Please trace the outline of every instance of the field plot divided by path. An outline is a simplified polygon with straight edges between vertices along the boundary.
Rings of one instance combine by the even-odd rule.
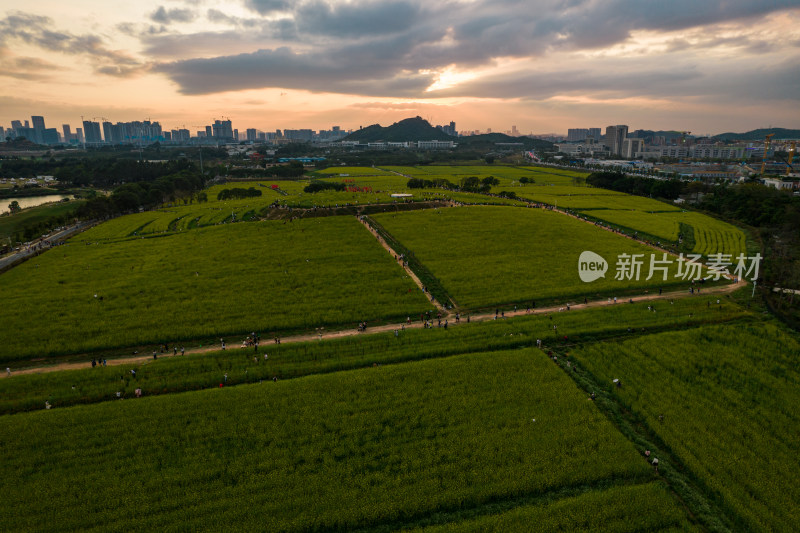
[[[397,214],[381,214],[374,217],[385,229],[407,247],[440,280],[447,291],[462,307],[481,307],[518,302],[524,305],[533,300],[561,298],[566,302],[616,291],[620,294],[635,289],[666,287],[676,283],[674,276],[676,265],[672,264],[666,282],[660,273],[647,282],[649,263],[644,268],[639,282],[614,280],[616,259],[619,253],[642,253],[648,262],[652,249],[559,213],[538,209],[502,207],[462,207]],[[585,249],[598,253],[610,264],[606,277],[590,283],[582,283],[578,275],[578,258]]]
[[[5,528],[21,530],[56,524],[65,529],[112,529],[156,530],[175,523],[192,530],[215,523],[267,530],[298,530],[399,525],[441,512],[454,513],[505,500],[532,497],[566,488],[574,493],[600,493],[616,485],[637,484],[647,496],[653,474],[639,454],[555,365],[535,349],[465,356],[285,381],[8,416],[0,442],[6,474],[0,478]],[[676,505],[663,491],[651,523],[676,525]],[[611,496],[618,510],[626,501]],[[26,454],[10,453],[23,448]]]
[[[312,330],[318,326],[351,325],[365,319],[404,318],[430,308],[424,297],[407,275],[353,217],[330,217],[313,220],[244,223],[207,228],[150,239],[132,239],[119,242],[70,241],[0,276],[5,306],[0,311],[0,359],[9,360],[101,349],[259,331],[266,335],[273,331]]]
[[[613,391],[621,403],[639,415],[678,457],[716,494],[724,507],[745,521],[737,527],[751,531],[793,531],[800,522],[800,486],[797,482],[800,471],[797,460],[800,450],[797,429],[800,419],[796,408],[800,403],[800,373],[796,370],[800,343],[795,335],[773,324],[752,323],[748,324],[709,326],[683,332],[663,333],[624,342],[598,343],[572,351],[570,355],[594,375],[600,384],[610,384],[612,379],[620,379],[624,386]]]

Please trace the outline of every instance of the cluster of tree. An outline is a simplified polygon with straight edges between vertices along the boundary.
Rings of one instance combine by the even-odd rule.
[[[195,170],[186,169],[176,173],[160,177],[153,181],[142,181],[126,183],[118,187],[108,196],[99,196],[92,199],[81,206],[78,211],[78,216],[85,219],[104,218],[137,210],[141,208],[151,208],[159,206],[166,202],[179,202],[188,203],[195,200],[200,201],[208,201],[205,193],[201,192],[205,185],[205,178]]]
[[[517,196],[516,192],[510,191],[502,191],[498,193],[498,196],[505,198],[512,199],[512,200],[517,199],[518,196]]]
[[[407,187],[411,189],[439,188],[454,189],[456,188],[449,180],[441,178],[441,179],[428,180],[419,178],[412,178],[407,183]]]
[[[264,168],[236,168],[228,170],[228,175],[235,178],[238,177],[245,178],[262,177],[266,178],[271,177],[278,177],[282,178],[299,177],[305,173],[305,169],[302,163],[295,160],[284,165],[277,165]]]
[[[527,184],[529,183],[534,184],[536,179],[523,176],[524,177],[519,178],[519,182],[523,184]]]
[[[800,298],[793,293],[772,292],[773,287],[800,290],[800,234],[797,230],[800,225],[800,198],[788,190],[780,190],[757,183],[711,185],[701,182],[687,182],[676,180],[660,180],[649,178],[629,178],[620,173],[606,172],[595,172],[586,179],[588,184],[618,191],[671,199],[683,194],[698,198],[698,207],[719,217],[754,228],[762,243],[764,258],[759,275],[759,286],[763,288],[764,299],[778,315],[796,328],[800,328]]]
[[[304,192],[309,193],[314,193],[326,190],[344,191],[347,186],[343,183],[331,182],[317,181],[313,181],[304,188]]]
[[[499,180],[491,175],[482,179],[474,176],[470,177],[464,178],[461,181],[460,190],[467,192],[480,193],[488,193],[491,189],[492,186],[499,184]]]
[[[262,191],[258,190],[253,187],[246,189],[242,188],[224,189],[219,192],[217,196],[218,201],[219,200],[237,199],[262,196]]]
[[[162,162],[139,161],[134,159],[114,157],[67,157],[58,159],[54,158],[39,160],[12,158],[3,159],[0,169],[0,177],[32,177],[38,175],[52,175],[62,184],[70,186],[93,186],[107,189],[123,183],[134,182],[152,182],[162,177],[171,175],[187,170],[195,170],[195,164],[185,159]]]
[[[682,182],[674,180],[660,180],[642,177],[631,177],[620,172],[603,171],[599,172],[594,172],[586,178],[586,183],[593,186],[641,196],[647,196],[675,200],[681,193],[684,186]]]

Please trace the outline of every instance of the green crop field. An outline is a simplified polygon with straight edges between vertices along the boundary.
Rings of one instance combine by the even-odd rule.
[[[256,354],[252,348],[240,348],[236,337],[229,339],[230,349],[166,359],[152,360],[120,366],[92,368],[86,362],[86,368],[72,371],[14,375],[14,379],[0,380],[0,414],[45,408],[45,401],[56,407],[108,401],[119,391],[124,399],[133,397],[135,389],[140,388],[148,395],[217,387],[224,374],[228,374],[228,384],[251,383],[276,376],[282,379],[368,367],[374,364],[393,364],[481,351],[507,349],[529,346],[539,339],[549,345],[560,346],[578,342],[591,342],[606,338],[630,337],[644,330],[677,329],[712,323],[746,320],[752,317],[741,306],[727,302],[722,309],[706,305],[716,300],[712,295],[672,301],[660,300],[650,303],[621,304],[552,314],[528,314],[504,320],[466,323],[466,316],[458,326],[451,321],[448,329],[408,329],[397,337],[391,332],[354,337],[330,338],[324,335],[322,341],[274,345],[268,338]],[[654,305],[658,312],[647,311],[647,305]],[[264,352],[269,355],[268,362],[261,359]],[[136,370],[135,379],[129,370]],[[412,322],[419,323],[419,315]]]
[[[373,218],[415,254],[416,258],[433,273],[459,305],[470,308],[517,302],[524,304],[533,300],[550,300],[556,298],[565,303],[603,294],[615,296],[631,291],[687,283],[675,278],[675,263],[671,265],[665,282],[662,273],[647,281],[651,250],[635,242],[558,213],[539,209],[488,207],[465,207],[460,208],[377,215]],[[578,258],[584,250],[594,251],[605,258],[609,265],[607,276],[589,284],[582,283],[578,276]],[[618,254],[645,254],[646,263],[640,280],[615,280],[615,265]]]
[[[553,500],[547,499],[537,505],[525,505],[506,511],[442,525],[436,525],[410,530],[416,533],[461,533],[495,531],[502,532],[554,531],[586,532],[675,531],[694,531],[699,529],[689,523],[681,510],[672,503],[670,494],[658,482],[645,485],[621,486]]]
[[[797,481],[800,470],[797,459],[800,448],[797,429],[800,419],[796,406],[800,404],[800,374],[797,367],[800,344],[796,336],[776,325],[760,323],[710,326],[682,332],[663,333],[625,342],[599,343],[573,351],[569,354],[595,376],[599,384],[608,386],[615,377],[625,384],[613,393],[620,402],[639,415],[677,457],[684,464],[710,488],[734,522],[736,529],[750,531],[795,530],[800,520],[800,486]]]
[[[485,505],[563,490],[570,496],[585,494],[590,506],[606,501],[606,515],[618,520],[643,520],[635,515],[643,506],[628,506],[624,493],[635,499],[653,497],[659,504],[644,523],[659,528],[684,524],[675,500],[649,482],[656,476],[634,448],[556,366],[535,349],[464,356],[301,379],[7,416],[0,440],[4,472],[0,485],[4,497],[3,527],[15,531],[35,529],[157,530],[172,527],[203,529],[216,526],[269,531],[398,527],[438,513],[443,522],[461,519],[460,511],[480,512]],[[628,490],[603,494],[622,485]]]
[[[207,228],[155,238],[131,239],[118,242],[94,241],[90,232],[0,276],[5,306],[0,313],[0,359],[9,360],[48,355],[247,332],[310,329],[324,325],[353,324],[361,320],[406,316],[428,308],[422,294],[394,261],[354,218],[333,217],[291,222],[254,222]],[[35,278],[37,290],[31,292],[29,280]],[[133,215],[139,221],[156,213]],[[102,225],[92,231],[105,231]]]
[[[664,254],[641,241],[660,241],[681,252],[737,254],[755,246],[738,227],[655,200],[586,186],[586,172],[474,163],[460,166],[333,167],[295,179],[218,182],[205,191],[208,199],[115,218],[98,225],[0,275],[0,359],[10,369],[0,375],[0,531],[239,530],[270,531],[620,531],[795,531],[800,520],[796,430],[800,417],[800,337],[772,319],[747,283],[705,282],[694,285],[677,276],[677,259],[668,255],[667,277],[649,267]],[[498,178],[490,194],[407,187],[409,176],[428,179]],[[578,261],[582,251],[595,251],[609,264],[604,278],[581,282]],[[431,293],[424,294],[356,216],[398,252],[408,254],[410,268]],[[620,254],[642,254],[638,280],[617,280]],[[218,201],[223,188],[261,190],[262,196]],[[349,190],[306,193],[304,187],[316,181],[344,184]],[[434,308],[429,296],[456,305],[452,310]],[[255,330],[263,339],[257,348],[243,341]],[[502,190],[518,194],[518,200],[497,197]],[[558,210],[532,207],[534,201],[558,206]],[[394,192],[412,193],[411,199],[391,199]],[[94,368],[92,358],[110,359]]]

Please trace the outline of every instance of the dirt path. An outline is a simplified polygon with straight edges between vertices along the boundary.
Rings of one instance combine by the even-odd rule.
[[[403,329],[418,329],[424,326],[423,321],[413,320],[409,323],[387,324],[368,328],[363,332],[353,329],[348,329],[318,334],[306,334],[280,338],[281,343],[294,343],[382,333]],[[54,372],[58,371],[82,369],[89,367],[89,362],[70,362],[16,370],[11,373],[11,377],[18,375]],[[685,290],[660,294],[655,293],[629,297],[634,302],[675,299],[690,297],[690,293]],[[504,312],[505,318],[527,315],[539,315],[564,311],[567,304],[534,309],[529,312],[525,309]],[[443,316],[442,320],[448,320],[448,327],[457,327],[467,323],[467,316],[471,322],[481,322],[495,319],[494,312],[475,314],[466,314],[459,323]],[[138,356],[108,359],[107,365],[112,366],[154,362],[151,354]],[[591,308],[608,307],[626,304],[624,300],[614,303],[607,300],[594,300],[587,303],[569,304],[570,310],[579,310]],[[730,284],[704,289],[701,295],[729,293],[741,287],[742,283]],[[185,354],[192,355],[221,351],[220,344],[185,349]],[[260,344],[258,353],[263,353],[273,345],[274,339]],[[229,344],[229,350],[252,350],[252,348]],[[177,357],[169,353],[159,354],[159,359]],[[9,377],[3,371],[2,378]]]
[[[401,260],[395,259],[400,256],[366,221],[359,217],[359,221],[378,241],[382,246],[401,266],[418,287],[426,296],[426,298],[430,299],[427,292],[425,292],[423,283],[411,269],[400,261]],[[441,313],[443,317],[450,315],[450,312],[438,301],[432,302]]]

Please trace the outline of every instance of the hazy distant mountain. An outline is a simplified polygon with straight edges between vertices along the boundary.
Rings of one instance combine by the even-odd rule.
[[[434,127],[427,121],[419,117],[415,117],[402,120],[387,127],[383,127],[377,124],[367,127],[352,133],[341,140],[347,141],[374,142],[394,142],[438,140],[445,141],[458,141],[456,137],[451,136]]]
[[[800,129],[770,128],[762,128],[743,133],[724,133],[717,135],[711,138],[722,140],[742,141],[749,140],[763,141],[768,134],[775,133],[773,139],[800,139]]]

